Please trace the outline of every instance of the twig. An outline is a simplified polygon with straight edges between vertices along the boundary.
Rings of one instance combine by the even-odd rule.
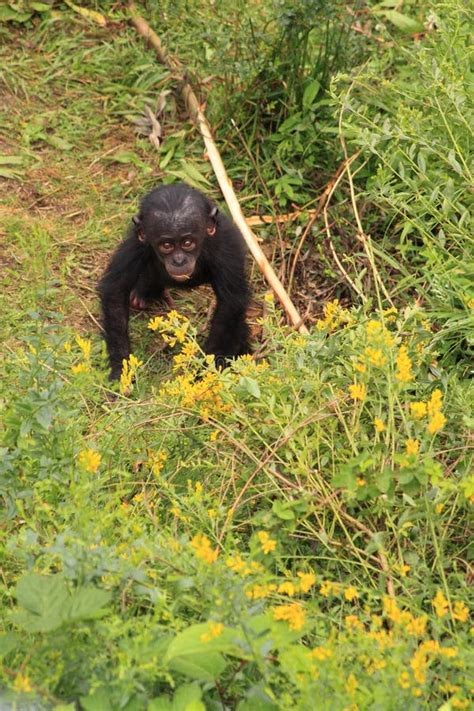
[[[323,208],[334,191],[349,162],[351,162],[357,157],[359,153],[356,153],[352,158],[348,159],[347,156],[345,161],[340,165],[335,175],[327,185],[325,189],[319,198],[317,206],[312,215],[310,220],[303,233],[294,255],[288,282],[288,290],[291,292],[297,262],[304,243],[313,225]]]
[[[224,166],[222,159],[211,134],[211,128],[190,85],[184,77],[184,69],[177,58],[170,56],[158,36],[138,13],[134,3],[130,1],[129,8],[132,21],[139,33],[153,46],[161,63],[165,64],[176,76],[181,83],[181,93],[188,110],[196,124],[203,138],[208,156],[231,214],[258,266],[280,301],[294,327],[302,333],[309,333],[302,319],[262,250],[255,236],[248,226]]]

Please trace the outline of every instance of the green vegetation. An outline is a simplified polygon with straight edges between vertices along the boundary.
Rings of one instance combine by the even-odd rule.
[[[252,264],[255,302],[251,317],[258,356],[238,359],[226,372],[218,372],[199,348],[208,308],[208,292],[177,298],[177,312],[134,316],[132,326],[135,351],[111,400],[94,287],[140,196],[159,181],[185,180],[220,198],[199,137],[171,93],[167,93],[160,153],[136,129],[138,119],[175,85],[128,23],[125,9],[112,2],[9,1],[0,7],[2,255],[3,274],[0,487],[2,503],[1,554],[0,707],[100,711],[216,711],[460,709],[472,707],[472,628],[469,621],[472,512],[472,346],[474,299],[472,276],[472,86],[468,6],[461,0],[342,5],[319,2],[144,2],[140,11],[195,75],[226,164],[247,215],[301,212],[295,219],[254,228],[311,327],[309,337],[292,332]],[[317,199],[328,184],[334,188],[329,202],[307,230]]]

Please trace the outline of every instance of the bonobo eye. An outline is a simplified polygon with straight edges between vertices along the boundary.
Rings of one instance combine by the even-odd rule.
[[[164,243],[160,243],[158,247],[159,251],[163,253],[164,254],[168,254],[172,252],[174,248],[174,245],[170,242],[162,242]]]
[[[190,238],[186,238],[181,242],[181,246],[183,250],[189,251],[193,250],[195,248],[195,244],[196,244],[194,240]]]

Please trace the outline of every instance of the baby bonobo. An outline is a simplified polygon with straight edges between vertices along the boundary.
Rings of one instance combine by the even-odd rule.
[[[113,380],[120,378],[123,360],[130,357],[128,326],[130,306],[137,308],[146,308],[152,300],[161,298],[168,287],[187,289],[209,283],[214,290],[217,301],[204,351],[216,355],[216,363],[223,365],[226,359],[250,352],[246,314],[250,292],[245,270],[245,246],[240,232],[204,195],[184,184],[162,186],[153,190],[142,200],[138,215],[133,217],[128,236],[115,251],[99,284],[99,292],[103,314],[103,324]]]

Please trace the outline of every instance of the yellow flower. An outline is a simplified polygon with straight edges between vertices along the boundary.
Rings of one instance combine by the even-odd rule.
[[[408,439],[405,441],[406,453],[408,455],[417,455],[419,451],[419,449],[420,443],[418,439]]]
[[[364,626],[361,620],[357,616],[353,615],[348,615],[344,617],[345,621],[345,624],[348,630],[353,631],[360,631],[364,630]]]
[[[420,401],[416,402],[410,403],[410,408],[411,414],[414,419],[422,419],[426,415],[427,411],[427,405],[423,402]]]
[[[29,693],[33,690],[30,683],[28,676],[18,673],[15,677],[13,684],[14,690],[21,693]]]
[[[135,356],[131,354],[128,359],[123,359],[122,364],[122,372],[120,378],[120,391],[122,394],[126,394],[131,386],[136,373],[139,367],[143,365],[142,361],[141,361]]]
[[[449,605],[447,600],[442,592],[438,591],[435,597],[432,601],[432,604],[435,609],[436,615],[441,618],[445,616],[448,612]]]
[[[353,383],[348,388],[352,399],[355,401],[359,400],[363,401],[366,396],[366,387],[362,384],[357,383]]]
[[[274,301],[274,296],[273,292],[266,292],[264,296],[264,301],[269,304],[273,303]]]
[[[334,583],[330,581],[323,581],[320,587],[320,594],[325,597],[328,597],[333,594],[335,595],[340,592],[341,586],[339,583]]]
[[[276,546],[276,541],[270,538],[269,534],[265,531],[261,531],[256,534],[260,542],[263,553],[267,554],[275,550]]]
[[[245,591],[246,596],[250,598],[256,600],[265,598],[269,596],[273,592],[277,591],[277,586],[274,584],[265,584],[261,585],[257,584]]]
[[[209,438],[211,442],[212,442],[216,441],[219,434],[219,429],[218,431],[217,429],[212,431]]]
[[[385,425],[383,421],[379,418],[375,417],[377,418],[374,418],[374,425],[376,432],[382,433],[381,432],[385,431]]]
[[[316,575],[311,572],[307,573],[299,571],[296,576],[300,578],[300,588],[301,592],[306,593],[313,587],[316,581]]]
[[[395,376],[400,382],[409,382],[413,380],[412,365],[406,346],[402,345],[399,349],[396,361],[397,363],[397,368]]]
[[[296,588],[293,582],[289,581],[285,581],[279,585],[277,592],[283,594],[285,594],[289,596],[294,596],[296,592]]]
[[[97,472],[101,462],[101,455],[93,449],[88,448],[88,449],[83,450],[79,453],[78,458],[79,465],[88,472],[93,473]]]
[[[308,652],[308,657],[313,658],[319,661],[323,661],[329,658],[333,655],[332,651],[321,646],[315,648]]]
[[[349,587],[345,589],[344,594],[345,599],[349,601],[353,601],[355,599],[359,597],[359,595],[357,589],[353,586],[349,586]]]
[[[167,454],[163,450],[159,450],[155,452],[149,450],[147,464],[151,471],[155,476],[159,476],[162,470],[167,459]]]
[[[376,367],[382,368],[386,364],[387,360],[383,353],[381,349],[377,349],[372,347],[367,347],[364,352],[369,362]]]
[[[396,571],[398,572],[401,577],[406,577],[406,576],[411,569],[411,566],[407,564],[402,564],[395,566]]]
[[[301,603],[295,602],[271,608],[274,620],[282,620],[288,622],[290,629],[297,631],[303,628],[305,621],[305,613]]]
[[[456,601],[453,606],[453,618],[461,622],[466,622],[469,617],[469,608],[461,601]]]
[[[71,366],[71,370],[73,374],[88,373],[91,369],[89,364],[87,363],[79,363],[79,364]]]
[[[208,642],[217,637],[221,635],[224,628],[222,623],[209,622],[210,631],[207,633],[205,633],[200,636],[201,641]]]
[[[161,316],[157,316],[149,320],[148,324],[148,328],[153,331],[155,331],[159,329],[162,325],[165,319]]]
[[[366,485],[366,481],[364,478],[360,477],[358,477],[356,481],[358,487],[362,487]]]
[[[427,430],[430,434],[434,434],[442,429],[446,423],[446,417],[440,412],[436,412],[433,416],[429,422],[427,426]]]
[[[423,615],[417,618],[412,616],[411,615],[411,619],[407,622],[406,627],[408,634],[418,637],[421,637],[425,634],[427,622],[427,615]]]
[[[81,350],[85,360],[89,360],[91,352],[91,343],[90,339],[84,339],[77,335],[76,334],[75,339]]]
[[[410,688],[411,683],[410,682],[410,677],[408,672],[407,671],[403,671],[400,675],[398,679],[398,683],[402,689],[406,689]]]
[[[70,342],[69,341],[65,341],[67,342],[64,342],[63,347],[66,353],[70,353],[72,349],[72,346]]]
[[[345,684],[345,688],[346,692],[350,695],[354,695],[355,691],[357,690],[358,684],[356,677],[351,673],[348,678]]]
[[[210,541],[203,533],[197,533],[191,541],[191,546],[194,548],[196,557],[197,557],[209,564],[213,564],[217,560],[219,552],[218,549],[212,549]]]
[[[440,389],[435,389],[432,394],[427,404],[427,409],[428,415],[432,416],[437,413],[441,411],[442,405],[442,400],[443,396]]]

